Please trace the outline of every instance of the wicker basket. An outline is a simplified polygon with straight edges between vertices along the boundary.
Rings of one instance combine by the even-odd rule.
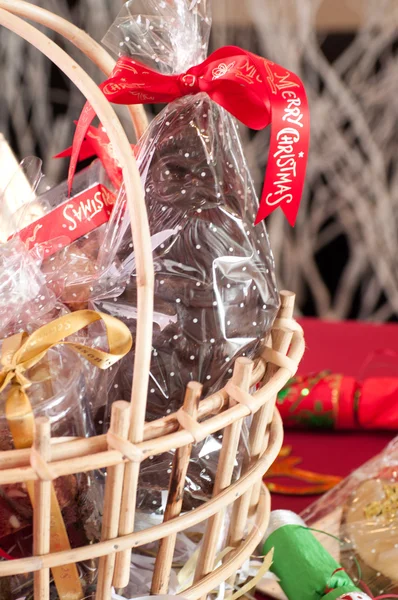
[[[99,557],[97,600],[110,600],[112,585],[122,589],[128,581],[131,549],[160,539],[159,548],[153,576],[152,594],[167,593],[177,533],[200,523],[205,523],[205,532],[197,562],[194,584],[182,594],[189,599],[203,598],[224,581],[233,584],[236,571],[253,552],[265,533],[270,511],[269,493],[262,483],[262,477],[278,455],[282,443],[283,429],[275,404],[276,395],[295,371],[304,350],[302,330],[293,319],[294,294],[281,291],[281,307],[271,335],[272,347],[266,347],[262,355],[255,363],[245,358],[236,359],[232,378],[225,387],[209,397],[200,400],[201,386],[193,381],[187,386],[183,409],[156,421],[145,424],[145,402],[148,384],[151,347],[153,300],[153,269],[149,227],[139,174],[129,142],[115,113],[94,82],[61,48],[21,17],[29,18],[62,34],[79,48],[108,76],[115,64],[106,52],[84,32],[59,17],[21,0],[0,0],[0,23],[35,46],[52,60],[78,87],[90,101],[106,129],[122,168],[128,201],[134,217],[131,225],[137,261],[138,305],[138,323],[135,343],[140,352],[136,352],[131,403],[117,402],[113,405],[110,430],[106,435],[51,444],[48,421],[37,419],[35,449],[0,452],[0,484],[35,481],[34,539],[34,556],[0,563],[0,577],[34,572],[34,600],[49,599],[49,568]],[[51,480],[61,476],[89,471],[106,467],[107,474],[101,542],[69,551],[49,553],[50,525],[49,499]],[[137,486],[141,461],[176,448],[164,523],[134,533],[134,522]],[[221,429],[223,438],[212,498],[194,510],[180,516],[185,477],[193,444]],[[252,414],[249,438],[249,457],[238,480],[232,483],[232,473],[243,421]],[[217,546],[228,506],[232,508],[226,546],[233,549],[223,557],[222,565],[215,568]],[[141,135],[147,124],[142,107],[129,107],[137,136]]]

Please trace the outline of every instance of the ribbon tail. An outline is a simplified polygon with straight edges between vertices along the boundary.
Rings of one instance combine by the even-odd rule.
[[[6,560],[15,560],[15,558],[7,553],[3,550],[0,547],[0,557]]]
[[[281,202],[272,200],[273,194],[270,190],[270,186],[273,184],[269,182],[268,171],[267,172],[266,178],[261,196],[259,209],[255,221],[255,226],[271,214],[279,205],[292,228],[295,224],[300,204],[302,189],[303,185],[298,184],[294,190],[294,195],[290,193],[286,194],[287,198],[287,201],[283,201],[283,197]],[[302,182],[304,182],[304,173],[302,176]]]
[[[265,182],[263,189],[260,201],[259,208],[255,220],[254,224],[256,225],[262,221],[267,217],[274,211],[275,207],[270,205],[267,203],[268,195],[268,187]]]
[[[17,383],[10,386],[5,405],[5,412],[8,426],[14,441],[15,448],[29,448],[33,443],[35,423],[34,422],[34,416],[31,404],[26,393]]]
[[[72,146],[69,147],[65,149],[61,152],[53,156],[52,158],[58,159],[59,158],[63,158],[71,156],[72,152]]]
[[[71,157],[68,174],[68,195],[70,196],[71,193],[73,180],[84,140],[91,123],[96,114],[90,103],[87,101],[77,123],[72,145]]]
[[[301,193],[300,191],[294,199],[290,204],[286,203],[281,205],[281,208],[286,218],[291,226],[294,227],[297,217],[298,212],[300,205]]]
[[[301,196],[304,183],[305,169],[301,171],[299,178],[298,176],[299,181],[292,182],[285,180],[281,183],[276,185],[277,191],[275,195],[275,183],[280,175],[275,168],[275,161],[273,153],[277,144],[272,135],[274,130],[271,130],[271,146],[268,159],[268,167],[260,201],[259,209],[255,221],[255,226],[259,223],[273,212],[279,206],[282,210],[292,228],[295,224],[300,204]],[[276,196],[280,191],[282,191],[281,196]]]
[[[90,141],[84,140],[81,147],[79,155],[79,160],[81,161],[90,158],[94,157],[96,154],[94,150]],[[73,146],[70,146],[61,152],[53,156],[54,159],[70,157],[72,154]]]

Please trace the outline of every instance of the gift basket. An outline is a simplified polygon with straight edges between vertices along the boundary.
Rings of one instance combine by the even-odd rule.
[[[277,393],[295,372],[304,349],[302,330],[293,319],[294,294],[276,291],[272,256],[264,223],[253,226],[258,203],[241,149],[236,124],[225,108],[218,87],[231,73],[236,61],[210,63],[210,78],[216,89],[189,89],[205,76],[188,73],[190,65],[205,59],[210,22],[206,2],[128,2],[104,40],[120,56],[116,64],[101,46],[68,22],[27,2],[0,0],[0,23],[38,48],[73,81],[89,101],[77,124],[68,183],[40,194],[33,185],[34,198],[13,215],[13,225],[0,249],[0,280],[13,270],[13,258],[20,256],[19,267],[0,304],[2,327],[0,399],[5,405],[0,467],[1,587],[3,600],[59,598],[65,600],[129,598],[145,594],[183,593],[184,598],[202,598],[223,586],[233,591],[236,574],[264,537],[271,503],[261,479],[282,448],[282,424],[275,406]],[[280,170],[294,164],[296,153],[304,155],[300,102],[295,91],[300,85],[291,73],[236,48],[244,85],[266,81],[271,93],[286,103],[274,109],[282,129],[272,132]],[[160,102],[170,102],[148,127],[140,102],[157,102],[153,95],[131,90],[125,74],[151,68],[134,61],[138,58],[178,82],[180,96],[161,97]],[[79,47],[109,77],[100,89],[65,52],[21,16],[55,30]],[[91,144],[100,159],[73,177],[83,140],[104,132],[115,162],[102,160],[97,146]],[[139,142],[133,149],[106,96],[109,90],[128,94],[115,100],[128,106]],[[265,196],[274,208],[285,198],[288,218],[294,221],[294,195],[286,174]],[[253,93],[249,125],[265,126],[271,121],[267,104]],[[243,82],[230,89],[228,110],[235,117],[241,106]],[[192,565],[181,578],[176,577],[177,561]],[[100,130],[90,126],[94,112],[100,117]],[[8,537],[18,532],[18,553]],[[301,166],[290,177],[303,176]]]
[[[398,597],[398,575],[397,571],[398,551],[397,506],[398,464],[397,437],[378,455],[357,469],[335,488],[306,509],[302,515],[308,525],[325,533],[318,533],[319,540],[341,564],[354,581],[365,583],[370,595],[377,597]]]

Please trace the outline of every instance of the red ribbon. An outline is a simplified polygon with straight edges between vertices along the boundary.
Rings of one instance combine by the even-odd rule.
[[[10,555],[0,548],[0,558],[3,558],[5,560],[15,560],[15,558]]]
[[[80,161],[97,156],[100,160],[110,180],[116,189],[119,189],[122,183],[122,170],[114,154],[108,135],[103,127],[97,128],[93,126],[89,126],[79,152],[78,161]],[[53,158],[64,158],[72,155],[73,145],[58,154]],[[134,152],[136,147],[132,146]]]
[[[63,248],[109,221],[115,201],[115,197],[103,184],[95,184],[69,200],[61,204],[50,212],[27,226],[18,232],[19,237],[29,250],[38,245],[42,246],[44,258],[48,258]]]
[[[271,124],[271,136],[267,170],[258,213],[255,221],[256,225],[280,205],[291,226],[295,223],[304,183],[309,143],[309,111],[304,87],[297,75],[266,59],[234,46],[227,46],[216,51],[203,62],[178,75],[163,75],[128,57],[121,57],[117,62],[111,77],[99,86],[109,101],[119,104],[167,103],[184,96],[205,92],[217,103],[250,128],[260,130]],[[68,179],[70,193],[73,179],[82,145],[96,112],[87,102],[78,121],[73,143]]]
[[[366,593],[374,600],[386,600],[391,599],[398,598],[398,595],[389,593],[380,595],[376,597],[373,596],[371,591],[370,589],[364,581],[360,580],[360,584],[362,589]]]

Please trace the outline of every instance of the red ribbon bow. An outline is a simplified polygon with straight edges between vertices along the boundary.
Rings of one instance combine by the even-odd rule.
[[[111,77],[101,84],[101,89],[109,101],[119,104],[167,103],[184,96],[205,92],[217,103],[250,128],[260,130],[272,124],[268,164],[256,224],[266,217],[277,207],[281,207],[291,225],[295,224],[304,182],[309,142],[309,115],[307,99],[302,82],[294,73],[266,59],[234,46],[227,46],[216,51],[203,62],[178,75],[163,75],[128,57],[121,57],[117,62]],[[68,179],[70,191],[82,143],[95,114],[90,104],[86,103],[78,122],[73,142]]]

